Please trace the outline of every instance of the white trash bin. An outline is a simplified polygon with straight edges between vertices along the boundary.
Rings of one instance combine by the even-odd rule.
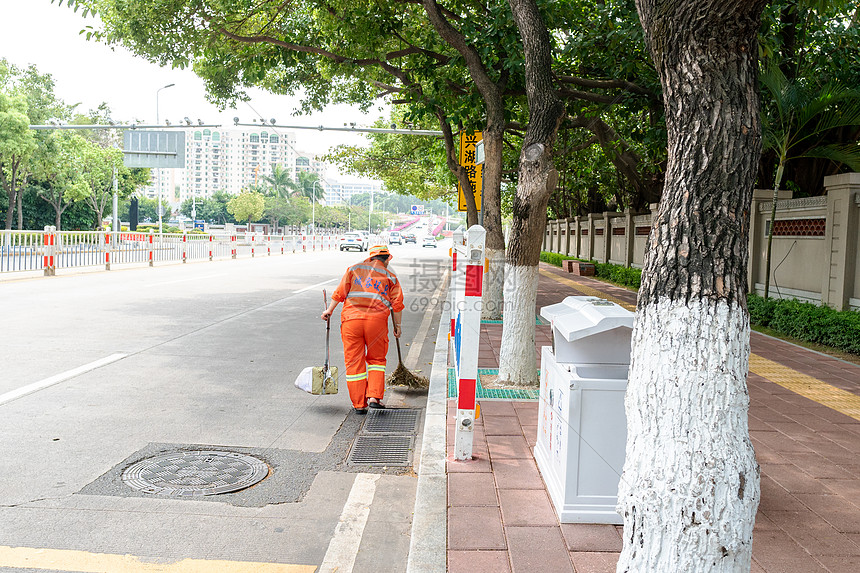
[[[626,420],[624,402],[629,366],[633,313],[614,303],[593,297],[568,297],[561,303],[541,308],[541,316],[552,322],[554,348],[543,346],[541,357],[540,398],[538,428],[535,456],[561,523],[589,523],[622,524],[621,516],[615,512],[619,479],[625,458],[626,436]]]

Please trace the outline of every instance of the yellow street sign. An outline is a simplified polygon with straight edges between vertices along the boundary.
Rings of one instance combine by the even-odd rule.
[[[460,142],[459,165],[465,167],[471,184],[474,191],[476,206],[479,211],[481,210],[482,188],[482,176],[483,164],[476,164],[475,145],[482,140],[482,132],[477,131],[471,134],[462,132],[460,136]],[[458,211],[467,211],[466,201],[462,187],[458,182]]]

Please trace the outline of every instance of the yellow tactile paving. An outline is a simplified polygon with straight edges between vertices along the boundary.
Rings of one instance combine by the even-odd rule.
[[[5,568],[42,569],[81,573],[210,573],[214,572],[233,573],[314,573],[316,566],[253,562],[190,559],[185,559],[171,563],[155,563],[143,562],[137,557],[129,555],[119,555],[70,550],[0,546],[0,572]]]
[[[860,397],[837,387],[755,354],[750,354],[750,372],[760,376],[793,392],[860,421]],[[540,273],[559,282],[570,286],[585,295],[599,297],[614,302],[631,311],[635,311],[636,306],[567,278],[558,275],[550,271],[540,269]]]
[[[755,354],[750,355],[750,371],[793,392],[846,415],[860,421],[860,397],[822,381]]]

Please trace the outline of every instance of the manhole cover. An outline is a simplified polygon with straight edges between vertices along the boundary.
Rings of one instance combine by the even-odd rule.
[[[134,489],[147,493],[171,496],[205,496],[233,492],[246,488],[263,480],[269,473],[268,464],[258,459],[244,454],[222,451],[178,451],[159,455],[137,462],[125,470],[122,476],[123,482]]]
[[[388,466],[408,466],[411,462],[411,458],[413,446],[413,437],[405,435],[358,435],[354,444],[348,460],[348,464],[361,465]]]
[[[416,430],[418,420],[419,410],[413,409],[381,409],[379,410],[370,410],[364,424],[363,431],[369,433],[403,433],[414,434]]]

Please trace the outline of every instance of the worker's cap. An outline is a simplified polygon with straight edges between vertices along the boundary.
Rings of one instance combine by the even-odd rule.
[[[369,250],[369,257],[371,258],[375,256],[380,255],[391,257],[391,254],[387,246],[383,245],[372,246]]]

